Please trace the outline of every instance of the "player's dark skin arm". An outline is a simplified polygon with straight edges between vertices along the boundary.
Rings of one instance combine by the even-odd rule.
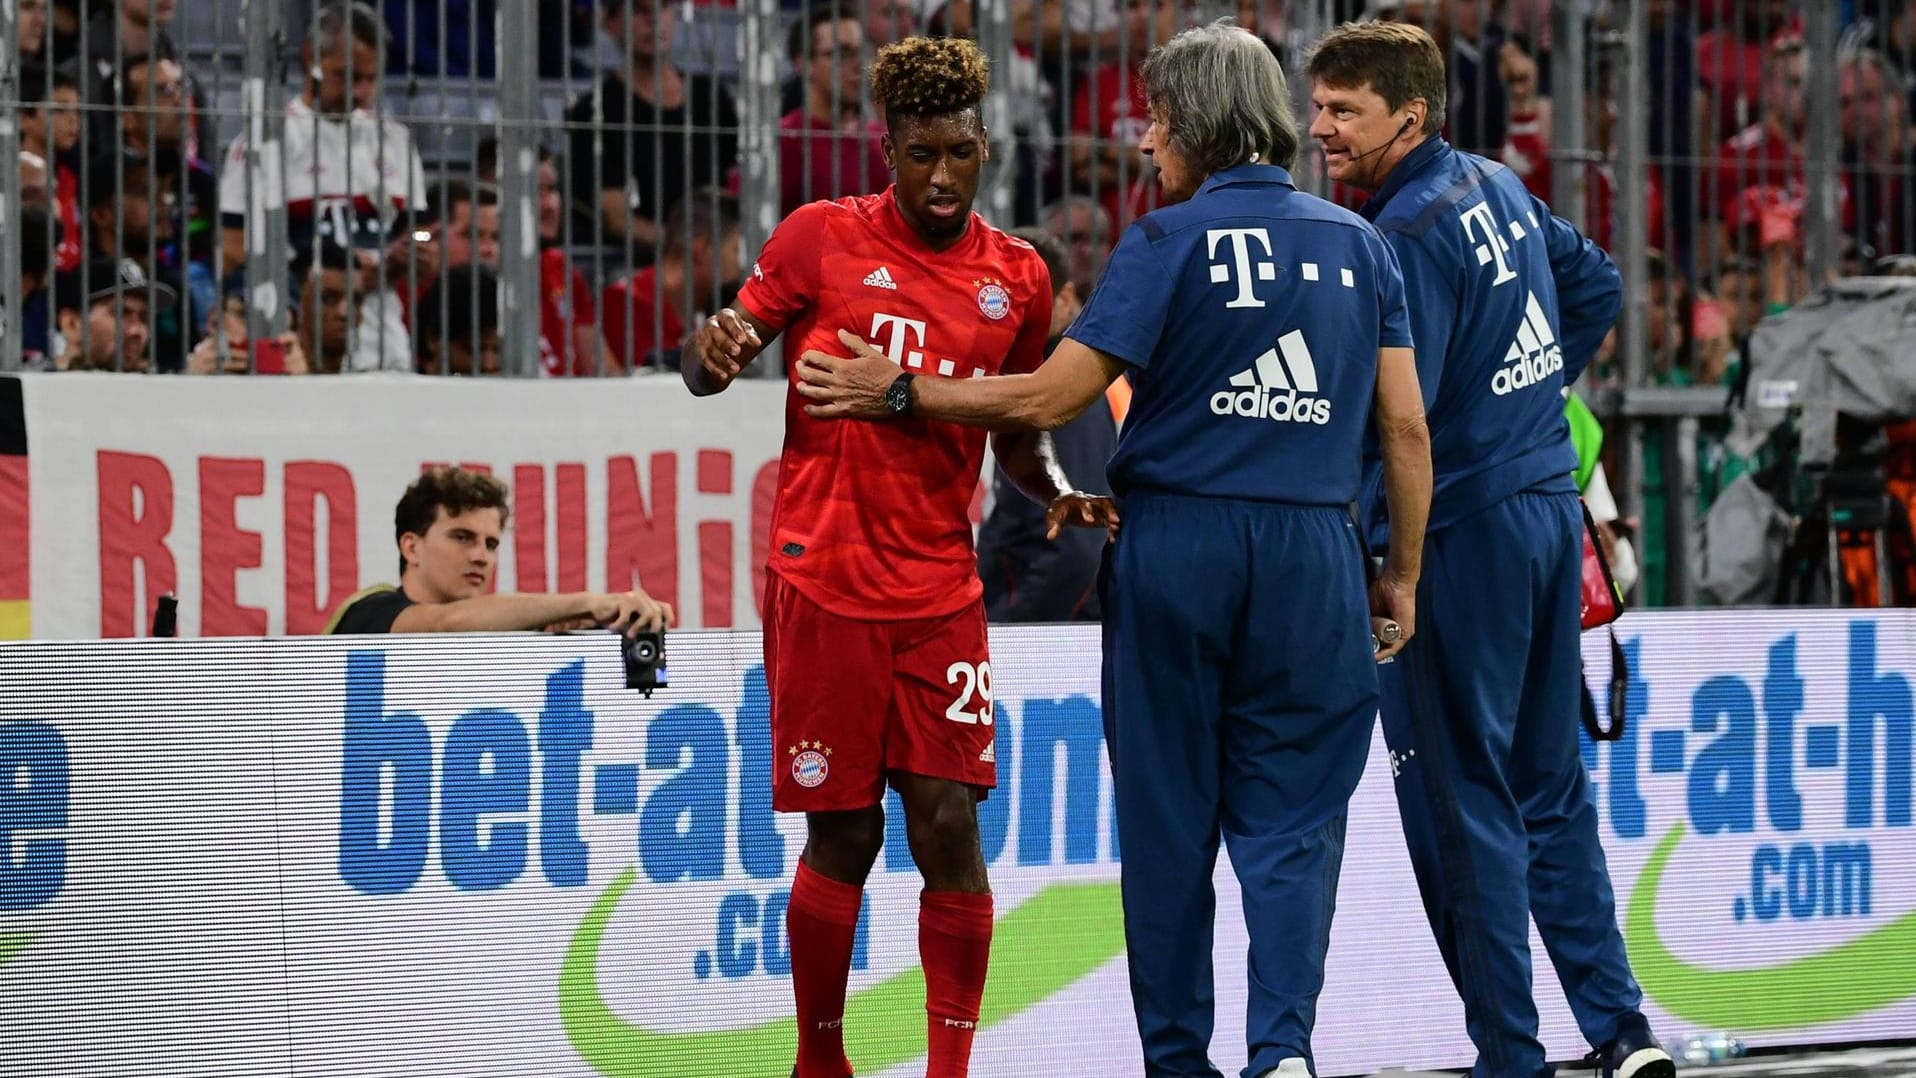
[[[1037,504],[1046,507],[1047,539],[1055,539],[1064,526],[1105,527],[1115,538],[1120,516],[1110,499],[1078,492],[1073,486],[1058,460],[1054,443],[1046,432],[999,432],[992,435],[993,454],[1004,473],[1020,491]]]
[[[1028,432],[1002,432],[992,435],[993,454],[1006,475],[1020,491],[1040,505],[1047,505],[1074,491],[1057,458],[1055,448],[1048,434]]]
[[[702,324],[695,335],[691,349],[693,362],[681,362],[681,376],[694,396],[707,396],[723,391],[756,356],[776,338],[778,331],[741,305],[721,310]]]

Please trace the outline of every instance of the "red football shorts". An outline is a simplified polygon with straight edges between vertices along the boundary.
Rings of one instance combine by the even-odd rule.
[[[894,621],[870,621],[843,617],[821,608],[773,572],[768,574],[764,621],[765,669],[771,701],[773,808],[782,812],[840,811],[880,804],[889,772],[897,771],[954,781],[986,789],[995,786],[995,733],[985,612],[981,601],[942,617]]]

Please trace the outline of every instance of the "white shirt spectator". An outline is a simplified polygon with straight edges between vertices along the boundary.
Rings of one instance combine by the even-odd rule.
[[[311,245],[319,221],[328,221],[362,235],[370,230],[384,236],[399,213],[424,209],[427,197],[425,172],[408,129],[401,123],[358,109],[343,120],[318,113],[302,96],[293,98],[286,107],[281,191],[287,214],[289,244],[296,254]],[[362,298],[357,339],[347,362],[351,370],[411,370],[415,364],[401,302],[382,286]],[[228,225],[240,225],[263,211],[273,186],[254,179],[249,188],[246,135],[233,141],[220,177],[220,210]]]

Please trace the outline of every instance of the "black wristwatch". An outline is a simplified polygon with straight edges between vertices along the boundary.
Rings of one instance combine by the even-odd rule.
[[[915,376],[909,372],[901,372],[886,391],[885,404],[890,414],[895,417],[911,417],[913,408],[913,404],[910,386]]]

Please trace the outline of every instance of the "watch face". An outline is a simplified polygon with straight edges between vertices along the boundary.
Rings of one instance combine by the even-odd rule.
[[[890,386],[887,393],[887,406],[894,413],[903,414],[909,409],[910,399],[909,382],[901,378]]]

